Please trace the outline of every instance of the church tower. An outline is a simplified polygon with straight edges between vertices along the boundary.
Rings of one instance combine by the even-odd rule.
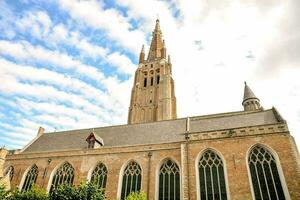
[[[162,37],[159,20],[157,18],[155,28],[152,34],[152,39],[147,59],[145,59],[145,51],[143,45],[139,58],[139,63],[138,68],[135,73],[134,84],[132,90],[128,118],[128,124],[149,122],[173,119],[177,118],[176,109],[176,99],[174,91],[174,81],[172,77],[172,66],[170,56],[167,57],[165,43]]]

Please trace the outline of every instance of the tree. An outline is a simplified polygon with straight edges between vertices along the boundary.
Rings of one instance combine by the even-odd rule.
[[[146,200],[146,194],[143,192],[133,192],[128,195],[130,196],[127,196],[126,200]]]
[[[3,200],[1,199],[6,199],[8,197],[9,193],[10,192],[5,190],[5,186],[4,185],[0,185],[0,199]]]
[[[47,194],[46,190],[35,185],[30,189],[32,190],[26,191],[20,191],[17,189],[11,193],[8,197],[5,198],[8,200],[49,200],[48,194]]]
[[[104,190],[103,189],[99,189],[95,184],[91,183],[82,183],[77,187],[66,185],[60,185],[54,188],[50,193],[50,200],[105,200]]]

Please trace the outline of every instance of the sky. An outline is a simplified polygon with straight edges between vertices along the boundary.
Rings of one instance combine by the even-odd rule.
[[[127,117],[134,71],[137,67],[138,56],[143,43],[148,51],[155,20],[159,18],[168,53],[171,56],[177,101],[177,117],[195,116],[243,110],[242,104],[244,81],[249,85],[265,109],[276,108],[287,122],[291,132],[299,147],[300,143],[300,25],[300,0],[209,0],[159,0],[112,0],[95,1],[59,0],[46,1],[38,0],[1,0],[0,6],[0,145],[10,149],[18,149],[23,147],[35,137],[40,126],[48,132],[123,124],[127,124]]]

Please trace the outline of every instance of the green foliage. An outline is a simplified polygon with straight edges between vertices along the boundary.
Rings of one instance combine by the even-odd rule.
[[[6,191],[4,185],[0,185],[0,199],[3,200],[1,199],[6,199],[8,197],[9,193],[10,192]]]
[[[10,200],[49,200],[49,198],[47,192],[45,190],[34,185],[31,190],[24,192],[18,190],[18,189],[12,192],[10,196],[5,199]]]
[[[0,200],[105,200],[104,190],[102,189],[97,188],[96,184],[90,183],[84,183],[82,184],[81,184],[77,187],[66,185],[60,185],[55,188],[48,194],[45,190],[34,185],[31,190],[25,192],[20,191],[17,189],[11,192],[12,191],[5,191],[4,186],[0,186]]]
[[[81,184],[77,187],[73,187],[68,185],[62,185],[58,186],[51,191],[50,196],[50,200],[104,200],[105,198],[104,193],[102,189],[98,189],[96,185],[91,183],[83,183],[85,184]]]
[[[128,195],[130,196],[127,196],[126,200],[146,200],[146,194],[143,192],[133,192]]]

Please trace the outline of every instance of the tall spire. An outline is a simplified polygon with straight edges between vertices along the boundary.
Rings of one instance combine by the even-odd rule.
[[[245,85],[244,90],[244,96],[242,104],[244,106],[244,110],[247,111],[261,110],[262,108],[260,104],[260,100],[258,99],[250,88],[247,84],[248,83],[244,82]]]
[[[147,61],[154,60],[157,58],[162,58],[163,56],[163,50],[164,46],[162,38],[162,33],[160,27],[160,22],[157,18],[155,28],[152,34],[152,39],[149,51],[148,57]]]

